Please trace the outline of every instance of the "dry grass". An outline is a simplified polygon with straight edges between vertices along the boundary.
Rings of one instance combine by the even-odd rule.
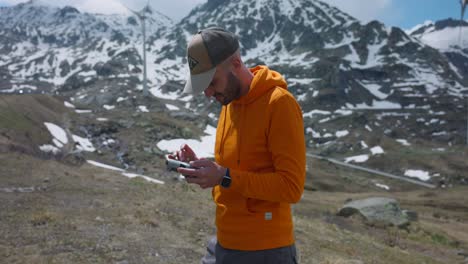
[[[150,184],[140,178],[128,179],[117,173],[87,165],[79,167],[70,167],[51,160],[39,160],[28,155],[11,154],[0,154],[0,166],[9,166],[9,174],[0,176],[0,186],[41,186],[45,188],[29,193],[10,193],[0,192],[0,198],[3,202],[0,206],[0,258],[8,263],[21,262],[48,263],[104,263],[126,261],[133,263],[197,263],[204,253],[207,238],[214,233],[214,210],[210,192],[175,181],[160,185]],[[393,193],[372,192],[362,193],[306,191],[301,202],[294,206],[297,245],[302,263],[456,263],[464,259],[456,254],[457,249],[467,249],[468,211],[461,211],[445,205],[466,205],[465,187],[443,191],[417,191]],[[390,227],[366,226],[358,217],[342,218],[334,215],[346,200],[382,195],[397,198],[403,207],[418,211],[421,221],[411,224],[407,230]],[[23,175],[24,169],[14,170],[27,165],[31,168],[29,175]],[[444,214],[443,218],[433,216],[434,207]]]

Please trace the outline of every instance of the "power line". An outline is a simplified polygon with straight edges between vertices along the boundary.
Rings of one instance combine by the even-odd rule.
[[[392,178],[397,180],[404,181],[421,186],[432,189],[436,188],[436,186],[432,184],[427,183],[416,180],[410,179],[406,177],[394,175],[389,173],[379,171],[372,169],[367,168],[360,166],[355,165],[346,163],[335,159],[329,158],[323,156],[307,153],[306,156],[317,159],[324,160],[325,160],[332,163],[350,168],[359,170],[367,172],[372,174],[376,174],[382,176]]]

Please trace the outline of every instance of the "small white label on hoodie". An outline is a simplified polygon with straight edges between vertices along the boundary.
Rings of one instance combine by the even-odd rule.
[[[266,212],[265,215],[265,220],[272,220],[272,212]]]

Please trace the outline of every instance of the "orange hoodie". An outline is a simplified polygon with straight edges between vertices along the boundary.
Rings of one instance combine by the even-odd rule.
[[[287,85],[282,76],[263,65],[250,69],[254,76],[248,94],[222,108],[218,123],[215,148],[215,158],[217,163],[230,169],[232,181],[230,188],[214,187],[212,193],[217,206],[216,211],[217,239],[224,248],[240,250],[261,250],[287,246],[294,243],[293,225],[290,204],[300,201],[303,190],[305,178],[305,147],[302,111],[294,98],[287,90]]]

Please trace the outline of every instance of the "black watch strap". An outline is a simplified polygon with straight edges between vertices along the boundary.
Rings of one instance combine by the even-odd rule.
[[[229,167],[228,169],[227,167],[226,174],[227,175],[224,175],[220,185],[224,188],[229,188],[231,184],[231,180]]]

